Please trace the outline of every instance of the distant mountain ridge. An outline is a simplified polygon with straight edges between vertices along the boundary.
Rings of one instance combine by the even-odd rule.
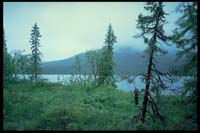
[[[121,48],[114,48],[114,61],[116,65],[114,69],[115,70],[115,74],[131,74],[136,75],[140,73],[148,71],[147,70],[147,66],[146,64],[147,58],[143,58],[144,54],[145,55],[143,51],[136,50],[129,47],[123,47]],[[44,62],[42,64],[43,71],[41,72],[44,74],[71,74],[75,72],[74,69],[73,65],[75,60],[75,57],[73,56],[71,57],[66,59],[54,61]],[[161,56],[160,55],[156,58],[159,63],[158,68],[162,71],[167,71],[170,66],[172,66],[173,63],[174,65],[175,54],[176,56],[176,51],[169,51],[167,55]],[[82,66],[81,67],[82,71],[88,73],[91,69],[89,65],[86,65],[85,61],[86,61],[85,57],[85,53],[81,53],[79,54]]]

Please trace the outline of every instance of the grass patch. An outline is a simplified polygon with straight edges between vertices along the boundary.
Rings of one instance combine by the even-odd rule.
[[[183,120],[191,111],[188,107],[181,103],[183,97],[171,96],[161,96],[162,102],[160,109],[161,114],[166,117],[167,121],[166,125],[163,125],[158,122],[149,125],[145,124],[132,123],[131,119],[134,114],[138,112],[139,108],[142,104],[143,95],[140,95],[139,106],[134,105],[131,93],[121,91],[109,86],[103,86],[96,88],[91,85],[93,84],[86,84],[82,86],[72,85],[65,86],[60,84],[48,83],[41,83],[36,85],[28,81],[24,81],[22,82],[15,82],[9,85],[9,88],[3,90],[3,129],[6,130],[142,130],[163,130],[173,130],[178,128],[183,129],[190,129],[190,126],[179,126],[175,127],[174,125],[179,125]],[[193,129],[197,129],[197,126],[193,123],[191,123]]]

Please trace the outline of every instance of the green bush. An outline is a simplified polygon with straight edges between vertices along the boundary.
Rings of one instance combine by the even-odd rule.
[[[133,102],[133,98],[130,92],[124,92],[110,86],[101,86],[97,87],[92,82],[88,82],[77,84],[73,83],[65,85],[45,82],[41,82],[40,84],[35,84],[27,80],[28,81],[21,81],[13,82],[8,89],[3,89],[3,126],[4,130],[69,130],[166,130],[183,129],[185,130],[190,129],[194,130],[197,129],[197,124],[191,120],[185,120],[185,117],[192,113],[194,106],[193,104],[188,104],[186,105],[181,102],[186,97],[170,96],[161,96],[161,100],[160,113],[166,118],[166,123],[162,124],[157,120],[154,124],[148,114],[147,115],[148,123],[135,123],[130,119],[139,111],[142,104],[143,95],[140,95],[139,101],[139,105],[136,106]]]

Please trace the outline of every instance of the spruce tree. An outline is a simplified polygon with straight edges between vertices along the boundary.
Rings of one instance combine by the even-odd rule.
[[[137,37],[141,37],[145,40],[144,41],[148,46],[145,51],[147,56],[149,60],[148,63],[148,67],[147,74],[144,74],[144,81],[146,82],[144,95],[142,108],[141,115],[141,120],[143,123],[145,122],[146,112],[150,112],[147,107],[148,107],[148,104],[151,105],[152,111],[151,118],[152,118],[154,122],[156,117],[163,121],[164,119],[159,112],[158,106],[157,105],[153,98],[152,99],[151,93],[153,90],[157,91],[157,96],[158,94],[161,90],[166,88],[165,84],[163,82],[163,77],[170,78],[168,77],[168,73],[164,73],[159,70],[156,65],[157,61],[156,60],[156,56],[158,56],[158,54],[165,54],[168,52],[167,51],[159,47],[160,44],[161,46],[163,42],[167,44],[168,39],[169,39],[165,34],[163,27],[163,26],[166,22],[165,17],[166,13],[163,10],[163,3],[161,2],[147,2],[145,7],[145,10],[149,11],[149,15],[143,16],[145,15],[140,14],[138,17],[137,24],[137,28],[141,30],[141,34],[137,35]]]
[[[191,111],[188,115],[184,120],[186,121],[191,120],[196,123],[197,115],[197,111],[196,107],[197,101],[197,42],[198,38],[197,19],[197,2],[185,2],[178,6],[177,11],[182,14],[181,15],[177,22],[178,28],[174,30],[174,34],[172,37],[173,41],[180,50],[177,53],[177,59],[180,59],[181,57],[185,57],[185,62],[181,67],[175,68],[174,74],[190,76],[190,78],[184,81],[182,88],[183,92],[182,94],[183,96],[188,94],[189,91],[189,96],[183,101],[182,102],[186,105],[190,106],[191,107]],[[189,125],[192,127],[194,124]]]
[[[3,30],[3,87],[6,88],[8,87],[8,84],[11,79],[12,79],[12,75],[13,73],[11,68],[12,64],[11,62],[12,60],[11,56],[7,51],[7,46],[5,37],[4,32]]]
[[[113,53],[113,45],[117,42],[116,37],[114,34],[114,32],[112,28],[111,24],[109,24],[108,31],[106,35],[105,41],[105,45],[102,49],[101,57],[100,62],[98,74],[98,85],[107,84],[112,84],[110,85],[115,86],[114,83],[115,83],[114,76],[114,70]]]
[[[41,36],[39,30],[39,28],[36,23],[35,23],[33,27],[32,26],[31,35],[31,40],[30,38],[31,48],[32,54],[31,58],[31,62],[32,68],[31,67],[32,78],[36,83],[38,79],[38,77],[39,73],[40,75],[41,69],[41,57],[42,53],[40,52],[39,47],[41,46],[40,43],[40,39],[39,39]]]
[[[189,87],[187,87],[186,91],[192,91],[193,95],[194,94],[196,93],[197,75],[197,36],[198,38],[197,31],[197,3],[195,2],[191,3],[187,2],[186,3],[182,3],[177,10],[179,12],[183,15],[178,19],[177,24],[179,27],[174,30],[174,34],[172,37],[173,41],[176,45],[179,50],[177,53],[177,58],[175,59],[180,59],[181,57],[185,57],[186,60],[184,64],[175,71],[177,75],[188,75],[193,77],[193,79],[192,79],[188,82],[185,82],[185,84],[190,83]],[[187,89],[190,88],[190,90]],[[192,83],[189,82],[191,82],[192,80]]]

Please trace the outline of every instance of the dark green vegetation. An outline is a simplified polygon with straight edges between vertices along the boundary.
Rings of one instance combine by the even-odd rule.
[[[41,53],[38,48],[40,45],[38,37],[42,36],[39,33],[39,29],[35,24],[32,31],[31,47],[32,53],[30,58],[29,55],[22,55],[21,52],[16,52],[13,58],[7,51],[5,36],[3,43],[4,66],[3,73],[3,119],[4,129],[15,129],[19,130],[30,129],[55,129],[59,130],[63,129],[86,130],[104,130],[108,129],[119,130],[125,130],[129,129],[138,130],[142,129],[149,130],[169,130],[173,129],[180,130],[184,129],[193,130],[197,130],[197,114],[196,110],[197,96],[197,17],[197,3],[184,3],[177,9],[182,15],[177,24],[178,28],[174,30],[174,34],[166,36],[163,27],[166,22],[163,2],[147,2],[144,8],[150,13],[146,16],[139,14],[137,27],[141,30],[140,36],[148,46],[145,51],[147,63],[141,62],[143,67],[144,73],[141,74],[143,78],[141,79],[145,85],[144,92],[140,92],[139,104],[135,107],[133,99],[138,99],[131,93],[127,93],[116,89],[114,83],[114,70],[115,62],[113,58],[113,44],[117,41],[112,28],[110,24],[106,35],[105,44],[98,52],[91,51],[85,56],[87,64],[93,70],[89,73],[95,75],[94,79],[91,78],[85,79],[80,75],[75,79],[71,78],[66,86],[59,84],[48,83],[40,78]],[[163,63],[157,62],[157,58],[163,54],[167,53],[166,49],[162,49],[162,45],[169,42],[177,46],[180,51],[176,53],[177,57],[176,63],[184,57],[185,60],[181,66],[177,66],[165,72],[160,68]],[[181,88],[182,92],[182,96],[165,96],[161,95],[160,91],[168,88],[164,82],[171,82],[172,75],[189,75],[191,79],[185,80]],[[77,55],[74,61],[73,71],[69,70],[72,74],[76,73],[81,74],[86,72],[83,68],[83,60],[81,56]],[[20,81],[15,75],[19,73],[32,73],[31,79],[25,79]],[[139,64],[139,60],[133,61],[135,68]],[[128,82],[135,82],[126,75]],[[127,64],[128,61],[125,58],[123,64]],[[127,67],[117,66],[125,69]],[[130,54],[130,59],[134,58]],[[187,92],[191,93],[188,97]],[[50,71],[56,71],[54,68]],[[163,69],[167,68],[166,65]]]
[[[4,67],[3,72],[3,79],[4,85],[3,83],[3,88],[6,88],[10,79],[11,79],[13,70],[11,66],[12,62],[12,59],[10,55],[7,51],[7,47],[6,40],[3,32],[3,69]]]
[[[39,73],[40,75],[41,69],[41,57],[42,53],[40,52],[39,47],[41,46],[40,43],[40,39],[39,39],[41,36],[39,30],[39,26],[38,28],[37,24],[36,22],[32,28],[31,33],[31,37],[30,41],[31,45],[31,53],[32,51],[31,58],[31,67],[32,65],[31,69],[32,81],[33,79],[36,83],[38,79],[38,77]]]
[[[132,94],[124,92],[108,86],[95,88],[89,83],[82,85],[72,84],[65,86],[59,84],[45,83],[39,83],[36,85],[28,81],[21,81],[19,82],[12,82],[8,89],[4,91],[4,105],[3,112],[4,116],[3,123],[3,129],[8,130],[23,130],[38,130],[43,129],[48,130],[52,129],[59,130],[129,130],[133,129],[140,130],[138,129],[163,130],[171,130],[178,129],[176,130],[189,129],[193,130],[197,129],[196,123],[190,118],[185,119],[190,115],[192,106],[190,105],[185,106],[185,103],[182,103],[183,97],[167,96],[162,96],[161,107],[160,111],[166,118],[166,123],[162,124],[158,122],[141,124],[132,122],[133,115],[137,113],[142,103],[142,94],[139,98],[139,106],[134,105]],[[150,121],[148,112],[147,114],[147,121]]]
[[[110,85],[110,83],[113,87],[115,83],[114,74],[114,66],[115,64],[113,58],[113,45],[117,42],[116,37],[114,34],[114,29],[113,31],[112,27],[110,23],[109,25],[106,36],[105,41],[105,46],[101,49],[101,53],[99,67],[99,71],[97,73],[98,77],[97,80],[97,84],[100,85]]]

